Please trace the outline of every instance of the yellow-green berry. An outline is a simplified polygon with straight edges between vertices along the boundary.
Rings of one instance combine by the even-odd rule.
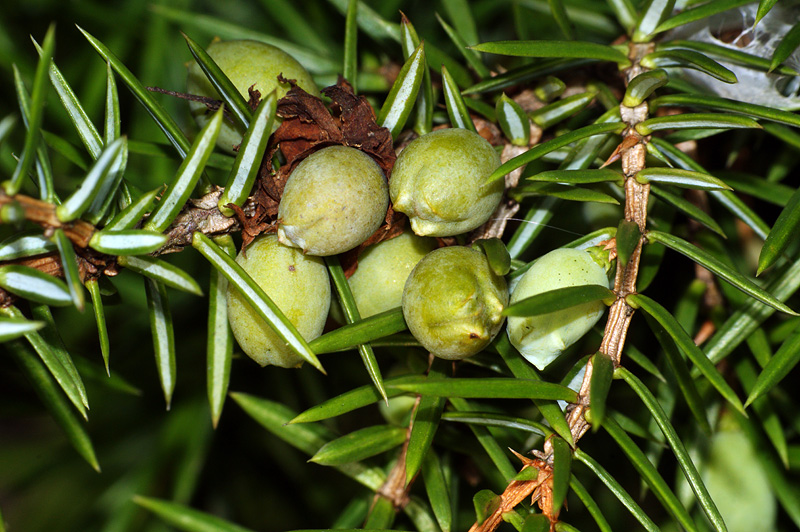
[[[405,232],[399,236],[367,247],[359,257],[358,268],[348,280],[361,317],[364,318],[401,306],[403,290],[406,280],[416,264],[428,253],[437,247],[435,239],[416,236],[410,232]]]
[[[504,319],[501,313],[508,302],[508,290],[504,278],[495,274],[490,267],[484,254],[473,249],[459,246],[436,249],[424,257],[416,266],[407,279],[402,300],[403,313],[410,332],[429,351],[440,358],[456,360],[475,355],[487,346],[500,330]]]
[[[412,141],[399,155],[393,168],[390,191],[394,209],[408,215],[414,233],[423,236],[450,236],[468,232],[482,225],[489,219],[501,200],[504,187],[503,179],[487,183],[486,178],[500,166],[500,157],[493,147],[478,134],[464,129],[452,128],[434,131]]]
[[[309,73],[291,56],[275,46],[252,40],[214,41],[206,50],[239,91],[245,100],[249,100],[249,89],[252,85],[264,98],[273,90],[277,90],[277,98],[283,97],[291,86],[287,83],[278,83],[278,75],[282,75],[285,79],[295,79],[299,87],[312,94],[318,95],[318,90]],[[197,63],[190,63],[187,84],[187,92],[194,95],[220,99],[219,93],[214,88]],[[234,147],[241,143],[243,131],[238,131],[234,125],[226,122],[220,132],[217,143],[220,148],[232,153]],[[190,109],[200,128],[208,121],[211,115],[204,103],[190,102]],[[278,126],[280,121],[276,119],[273,125],[273,132]]]
[[[291,173],[285,187],[278,211],[278,237],[281,243],[302,249],[304,253],[319,256],[335,255],[350,250],[361,244],[378,229],[385,217],[388,206],[388,187],[383,172],[373,159],[358,149],[342,146],[331,146],[315,152],[300,163]]]
[[[602,301],[594,301],[546,314],[524,317],[509,317],[507,331],[510,342],[516,347],[525,358],[539,369],[543,369],[559,356],[564,350],[578,340],[597,323],[606,308]],[[588,252],[580,250],[563,248],[552,251],[539,258],[523,276],[514,289],[511,296],[511,304],[535,295],[560,288],[587,285],[599,285],[608,286],[609,282],[604,268],[596,262]]]
[[[281,245],[274,235],[258,237],[245,250],[238,255],[236,261],[266,293],[308,342],[321,334],[327,317],[331,299],[330,283],[327,270],[321,259],[303,255],[299,250]],[[284,367],[297,367],[302,361],[255,311],[235,288],[230,287],[227,296],[229,323],[239,345],[247,355],[262,366],[273,365]]]

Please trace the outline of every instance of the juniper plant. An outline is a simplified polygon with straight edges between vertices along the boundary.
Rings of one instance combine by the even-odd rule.
[[[793,370],[800,359],[800,265],[799,149],[800,7],[793,1],[560,0],[318,1],[265,0],[212,6],[201,3],[75,7],[48,3],[35,20],[13,5],[3,9],[0,63],[6,84],[0,119],[0,318],[2,405],[0,530],[219,530],[363,529],[437,531],[689,530],[788,530],[800,527],[800,418]],[[390,181],[397,154],[416,139],[446,127],[479,133],[499,156],[477,186],[469,176],[469,195],[503,189],[499,204],[483,225],[440,236],[432,247],[467,246],[498,286],[514,287],[539,258],[560,247],[584,250],[610,273],[608,284],[542,281],[549,289],[505,304],[501,315],[538,323],[585,308],[609,307],[593,330],[558,344],[556,360],[538,369],[510,343],[505,327],[491,332],[477,354],[448,361],[435,357],[407,329],[398,289],[375,292],[399,299],[387,310],[362,318],[349,284],[360,254],[412,230],[405,215],[389,206],[376,232],[360,237],[355,249],[314,259],[330,279],[335,302],[322,336],[306,338],[235,257],[259,236],[277,232],[283,187],[294,169],[313,153],[337,144],[362,151]],[[283,50],[309,72],[321,94],[305,92],[283,76],[275,80],[289,93],[241,91],[206,50],[214,38],[258,40]],[[227,293],[236,293],[301,368],[261,367],[242,354],[228,327]],[[186,64],[194,77],[205,75],[217,96],[189,94]],[[223,127],[242,141],[233,153],[216,145]],[[457,210],[461,190],[448,178],[444,208]],[[430,315],[426,327],[466,327],[461,321]],[[532,270],[557,277],[570,262]],[[435,295],[455,293],[443,274]],[[60,21],[45,31],[41,16]],[[371,297],[362,282],[357,299]]]

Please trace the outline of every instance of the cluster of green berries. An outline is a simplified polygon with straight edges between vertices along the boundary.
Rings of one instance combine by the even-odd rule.
[[[331,304],[331,288],[323,257],[340,254],[360,246],[379,228],[385,218],[390,199],[394,209],[409,216],[411,229],[399,237],[366,247],[359,259],[359,268],[348,281],[362,318],[401,306],[409,330],[424,348],[440,358],[459,360],[479,353],[496,337],[504,323],[503,309],[512,302],[555,288],[585,284],[608,284],[605,270],[584,251],[558,250],[540,258],[519,282],[511,296],[505,278],[492,269],[483,251],[462,246],[439,247],[434,237],[460,236],[487,223],[503,198],[503,180],[487,182],[486,178],[501,165],[497,151],[477,133],[462,129],[440,129],[413,140],[400,153],[393,168],[390,184],[374,159],[353,147],[333,146],[314,152],[294,168],[286,183],[278,210],[277,235],[258,237],[237,258],[238,264],[254,279],[309,341],[322,334]],[[264,95],[277,87],[280,96],[289,88],[278,86],[277,76],[296,79],[300,87],[315,95],[318,91],[308,73],[293,59],[275,47],[250,41],[214,42],[207,50],[244,96],[253,84]],[[542,368],[596,323],[603,311],[602,302],[559,311],[550,315],[509,319],[507,332],[512,343],[535,365]],[[302,362],[255,313],[234,288],[228,292],[229,319],[235,338],[244,352],[261,365],[296,366]],[[198,69],[191,67],[188,91],[211,97],[217,96]],[[241,134],[232,128],[220,135],[222,149],[230,149],[241,141]],[[198,106],[193,111],[201,123],[206,115]]]

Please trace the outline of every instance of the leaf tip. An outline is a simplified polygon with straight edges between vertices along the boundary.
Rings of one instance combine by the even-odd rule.
[[[729,401],[734,407],[738,412],[746,418],[749,418],[749,416],[745,410],[747,406],[747,404],[743,405],[737,398],[735,401],[731,400]]]
[[[760,396],[760,392],[756,389],[754,392],[750,394],[750,395],[745,402],[743,406],[744,409],[746,409]]]
[[[131,499],[134,503],[138,505],[143,507],[147,507],[150,500],[149,498],[138,494],[135,494]]]

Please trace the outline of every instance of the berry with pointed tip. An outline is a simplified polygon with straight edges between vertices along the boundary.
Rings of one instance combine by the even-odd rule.
[[[408,215],[414,233],[423,236],[452,236],[476,229],[487,221],[500,203],[505,185],[502,179],[487,183],[486,178],[500,166],[500,157],[493,147],[478,134],[464,129],[452,128],[433,131],[416,139],[403,149],[397,159],[392,171],[390,193],[394,209]]]
[[[330,282],[326,268],[321,259],[304,255],[298,250],[281,245],[274,235],[258,237],[249,245],[244,253],[240,252],[236,261],[269,296],[308,342],[321,334],[325,324],[331,300]],[[248,356],[262,366],[273,365],[284,367],[298,367],[302,361],[253,309],[236,289],[230,286],[227,295],[229,323],[239,345]]]
[[[436,249],[424,257],[416,266],[407,279],[402,300],[404,317],[411,333],[426,349],[440,358],[458,360],[472,356],[484,349],[498,333],[504,320],[501,313],[508,302],[508,291],[505,279],[492,271],[484,254],[476,250],[459,246]]]
[[[372,158],[358,149],[344,146],[331,146],[315,152],[301,162],[292,172],[287,180],[278,211],[278,237],[281,243],[302,249],[307,255],[328,256],[342,253],[356,247],[366,240],[378,229],[385,217],[388,206],[388,186],[382,170]]]
[[[508,317],[507,333],[510,341],[528,361],[541,370],[545,368],[567,348],[578,340],[595,325],[605,311],[605,304],[601,301],[594,301],[546,314],[523,317]],[[535,295],[560,288],[594,284],[608,286],[609,282],[605,270],[588,252],[575,249],[562,248],[550,252],[539,258],[523,276],[513,290],[511,297],[511,304]]]

